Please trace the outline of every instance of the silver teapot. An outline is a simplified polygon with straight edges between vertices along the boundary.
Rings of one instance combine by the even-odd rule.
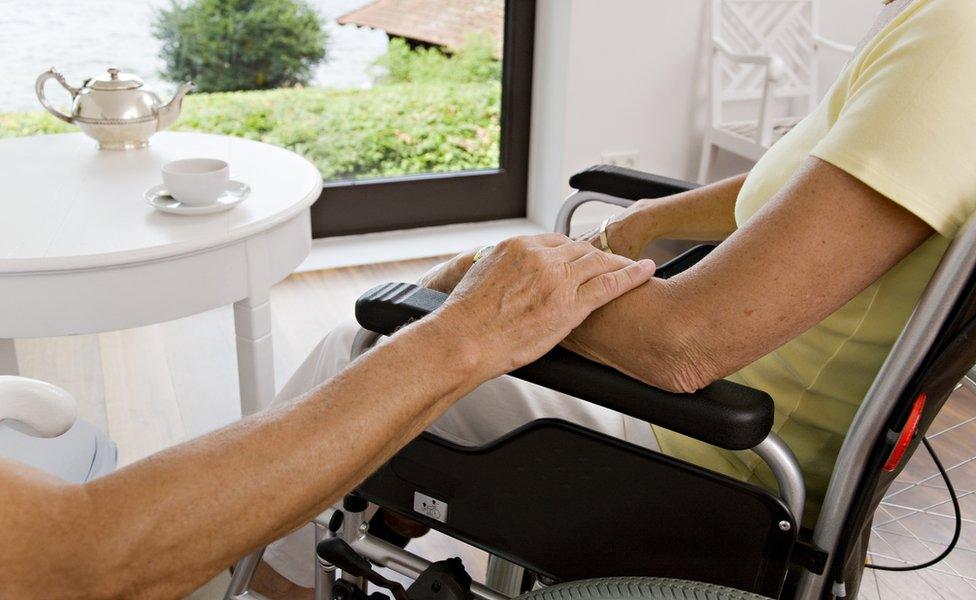
[[[82,132],[95,139],[101,149],[128,149],[145,147],[155,132],[165,130],[175,122],[179,114],[183,97],[196,86],[192,82],[184,83],[168,103],[163,104],[158,95],[145,85],[139,77],[111,68],[107,69],[107,74],[85,80],[79,89],[69,85],[61,74],[53,68],[39,75],[34,86],[39,100],[46,110],[56,117],[66,122],[76,124]],[[53,107],[44,94],[44,83],[53,78],[71,94],[73,101],[71,115],[64,114]]]

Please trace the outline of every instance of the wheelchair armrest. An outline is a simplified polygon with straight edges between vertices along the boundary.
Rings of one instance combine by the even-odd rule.
[[[568,182],[575,190],[597,192],[633,200],[662,197],[688,191],[699,187],[697,184],[612,165],[597,165],[573,175]]]
[[[766,393],[727,381],[718,381],[692,394],[678,394],[655,388],[605,365],[589,360],[558,346],[538,360],[514,371],[510,375],[652,423],[713,445],[732,450],[743,450],[752,448],[764,440],[771,430],[773,422],[773,402]],[[387,335],[437,309],[449,296],[440,292],[405,283],[389,283],[372,289],[361,296],[356,303],[356,319],[365,329]]]

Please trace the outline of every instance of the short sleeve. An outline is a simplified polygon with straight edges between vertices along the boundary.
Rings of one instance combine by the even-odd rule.
[[[976,9],[970,0],[933,0],[921,3],[904,20],[881,32],[854,63],[848,92],[828,132],[810,154],[839,167],[919,217],[944,236],[951,239],[976,208]]]

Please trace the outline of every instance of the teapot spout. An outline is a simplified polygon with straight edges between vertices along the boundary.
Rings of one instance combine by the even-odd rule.
[[[180,113],[182,101],[185,95],[196,87],[193,82],[188,82],[181,85],[174,96],[169,102],[158,109],[157,131],[165,130],[174,124]]]

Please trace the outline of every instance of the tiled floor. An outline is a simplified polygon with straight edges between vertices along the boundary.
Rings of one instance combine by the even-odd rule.
[[[962,533],[957,547],[945,560],[924,570],[903,573],[867,570],[861,592],[861,598],[885,600],[918,599],[976,599],[976,469],[976,396],[960,388],[950,399],[929,431],[928,437],[947,470],[959,498],[963,520]],[[928,453],[920,447],[883,501],[876,515],[869,556],[871,563],[898,566],[925,562],[942,552],[952,537],[955,523],[953,508],[945,485]]]

